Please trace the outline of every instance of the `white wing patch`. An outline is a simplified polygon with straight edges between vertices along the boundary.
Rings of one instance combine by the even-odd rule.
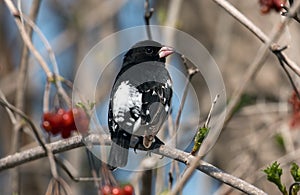
[[[135,87],[130,84],[129,85],[129,81],[123,81],[119,86],[116,91],[113,97],[113,115],[115,118],[116,122],[120,122],[124,121],[124,115],[125,113],[130,111],[130,108],[137,107],[140,109],[142,105],[142,93],[139,92]]]

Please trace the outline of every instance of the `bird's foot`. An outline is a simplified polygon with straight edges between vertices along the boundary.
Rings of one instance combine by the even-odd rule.
[[[146,151],[148,151],[152,150],[157,149],[162,145],[164,145],[164,144],[156,135],[152,143],[148,148],[144,146],[143,141],[144,137],[143,136],[139,136],[134,138],[134,140],[133,147],[135,154],[137,149],[138,149]]]
[[[141,149],[143,146],[144,148],[143,143],[143,138],[144,137],[140,136],[139,137],[138,136],[135,144],[134,147],[134,152],[137,153],[136,151],[137,149]]]

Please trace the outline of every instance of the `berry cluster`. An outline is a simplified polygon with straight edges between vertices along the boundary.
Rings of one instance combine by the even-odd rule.
[[[63,138],[67,138],[71,136],[72,131],[77,131],[77,130],[81,132],[83,131],[87,131],[89,124],[89,119],[83,109],[77,108],[66,110],[65,110],[61,108],[54,112],[47,112],[43,114],[42,123],[42,127],[44,128],[46,132],[53,134],[51,135],[56,135],[60,133]],[[75,121],[76,119],[76,123],[75,125]]]
[[[297,96],[295,91],[294,91],[290,99],[289,98],[289,102],[292,106],[292,112],[293,114],[292,118],[290,122],[290,126],[291,128],[295,128],[300,126],[300,101]]]
[[[123,188],[115,186],[106,185],[101,188],[101,194],[104,195],[132,195],[134,194],[134,190],[132,186],[133,185],[128,184],[124,186],[123,187]]]
[[[283,5],[285,5],[286,1],[287,0],[259,0],[260,5],[260,9],[263,14],[269,13],[272,9],[276,11],[276,12],[280,12],[282,9]]]

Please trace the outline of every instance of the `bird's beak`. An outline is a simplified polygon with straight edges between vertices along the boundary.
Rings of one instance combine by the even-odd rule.
[[[168,56],[172,54],[173,52],[174,54],[174,49],[170,47],[163,46],[159,51],[158,54],[159,54],[159,58],[163,58]]]

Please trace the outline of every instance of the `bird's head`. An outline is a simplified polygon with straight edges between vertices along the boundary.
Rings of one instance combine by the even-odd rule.
[[[145,41],[141,41],[135,44],[125,55],[123,64],[125,65],[130,64],[136,64],[149,61],[154,61],[163,62],[163,64],[166,60],[166,57],[173,53],[175,53],[174,52],[173,48],[169,47],[163,46],[159,43],[151,40],[147,40]]]

